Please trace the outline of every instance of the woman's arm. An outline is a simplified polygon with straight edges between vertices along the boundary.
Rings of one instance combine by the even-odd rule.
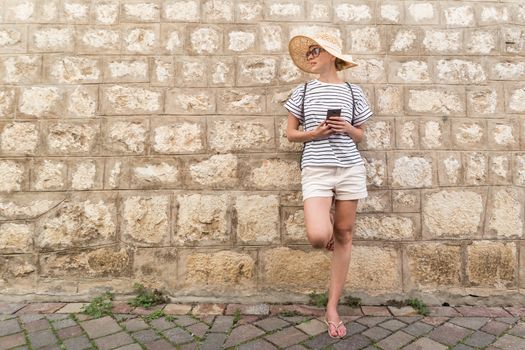
[[[324,122],[320,123],[314,130],[306,131],[302,131],[298,130],[300,123],[298,119],[290,113],[288,115],[287,127],[286,131],[287,139],[291,142],[305,142],[317,139],[325,138],[334,133],[334,131]]]

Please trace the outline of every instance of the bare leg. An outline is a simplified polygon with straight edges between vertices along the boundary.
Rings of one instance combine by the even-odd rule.
[[[330,275],[330,284],[326,317],[329,321],[333,321],[337,324],[340,320],[337,309],[337,306],[346,280],[351,256],[352,240],[352,233],[356,218],[357,200],[349,201],[336,201],[336,206],[334,228],[334,251],[332,259]],[[338,328],[339,332],[336,334],[335,327],[331,326],[330,334],[342,337],[346,334],[346,328],[342,326]]]
[[[333,225],[330,219],[330,209],[332,198],[330,197],[313,197],[305,200],[304,203],[304,213],[307,236],[310,243],[313,247],[319,249],[324,248],[330,239],[333,232]]]

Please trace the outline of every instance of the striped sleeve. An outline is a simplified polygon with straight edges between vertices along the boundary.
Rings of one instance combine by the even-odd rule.
[[[365,95],[361,87],[353,85],[356,87],[355,99],[356,107],[356,112],[355,117],[353,120],[352,125],[357,126],[361,125],[371,117],[372,117],[373,113]]]
[[[285,101],[284,107],[291,113],[299,120],[301,124],[304,124],[304,117],[302,114],[302,105],[304,85],[300,85],[294,89],[292,93],[286,102]]]

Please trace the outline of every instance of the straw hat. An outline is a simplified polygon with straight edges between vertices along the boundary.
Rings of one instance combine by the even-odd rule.
[[[290,55],[293,61],[300,69],[309,73],[312,73],[310,65],[306,59],[306,53],[311,45],[318,45],[334,56],[345,62],[345,63],[339,70],[347,69],[358,65],[353,60],[351,55],[346,55],[342,53],[342,44],[340,39],[328,33],[317,33],[311,35],[307,34],[294,36],[289,43],[289,49]]]

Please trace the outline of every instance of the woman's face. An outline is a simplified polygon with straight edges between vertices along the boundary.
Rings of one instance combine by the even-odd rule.
[[[306,59],[310,65],[313,73],[320,73],[328,70],[331,66],[335,64],[335,57],[317,45],[313,45],[309,47]]]

